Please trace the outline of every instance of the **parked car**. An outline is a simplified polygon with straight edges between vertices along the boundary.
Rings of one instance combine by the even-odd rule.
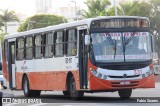
[[[4,89],[8,88],[4,86],[4,77],[2,71],[2,65],[0,61],[0,83],[3,88]]]

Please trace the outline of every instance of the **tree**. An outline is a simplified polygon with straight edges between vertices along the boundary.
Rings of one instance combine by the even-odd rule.
[[[109,8],[107,12],[107,16],[115,16],[115,9],[116,8],[112,7],[110,8]],[[118,7],[117,6],[117,11],[118,13],[116,14],[121,15],[123,14],[122,10]]]
[[[48,15],[42,14],[40,15],[35,15],[26,19],[24,23],[22,23],[18,29],[18,32],[24,31],[32,29],[41,28],[49,26],[56,25],[58,24],[67,22],[67,19],[63,18],[65,17],[54,15]]]
[[[7,34],[7,22],[11,21],[15,21],[13,20],[18,21],[19,21],[19,19],[16,15],[14,11],[9,11],[9,9],[4,9],[6,10],[0,10],[0,12],[3,14],[0,14],[0,17],[1,21],[4,25],[5,29],[5,33]]]
[[[1,27],[5,25],[0,21],[0,27],[0,31],[4,31],[1,29]]]
[[[142,2],[134,1],[132,2],[128,2],[124,4],[120,4],[121,10],[123,14],[121,15],[135,16],[141,16],[150,17],[151,9],[152,8],[150,4],[146,2]]]
[[[107,13],[106,8],[111,5],[110,4],[109,0],[86,0],[88,1],[84,2],[87,6],[88,7],[88,11],[84,10],[81,10],[81,15],[85,18],[92,18],[98,16],[105,16]]]
[[[157,37],[158,35],[158,55],[160,58],[160,20],[159,22],[160,18],[160,0],[151,0],[150,3],[152,7],[151,18],[150,16],[151,25],[152,33],[154,31],[156,35]]]

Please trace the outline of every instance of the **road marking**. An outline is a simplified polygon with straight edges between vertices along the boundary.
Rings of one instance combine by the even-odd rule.
[[[61,105],[64,106],[73,106],[71,105]]]
[[[3,106],[14,106],[15,104],[15,106],[19,104],[22,104],[20,103],[11,103],[9,104],[3,104]]]
[[[38,104],[33,104],[28,106],[40,106],[50,104],[48,103],[40,103]]]

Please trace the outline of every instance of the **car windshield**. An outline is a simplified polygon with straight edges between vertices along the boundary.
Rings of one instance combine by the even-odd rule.
[[[151,59],[151,52],[149,32],[122,32],[120,33],[93,33],[91,34],[92,44],[91,48],[92,48],[94,56],[96,62],[131,62],[146,61]]]

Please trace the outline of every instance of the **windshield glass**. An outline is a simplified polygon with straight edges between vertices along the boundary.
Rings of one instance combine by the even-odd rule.
[[[92,40],[92,44],[91,49],[92,47],[94,57],[96,62],[131,62],[146,61],[151,59],[151,53],[150,40],[149,32],[122,32],[120,33],[92,33],[91,36]]]

